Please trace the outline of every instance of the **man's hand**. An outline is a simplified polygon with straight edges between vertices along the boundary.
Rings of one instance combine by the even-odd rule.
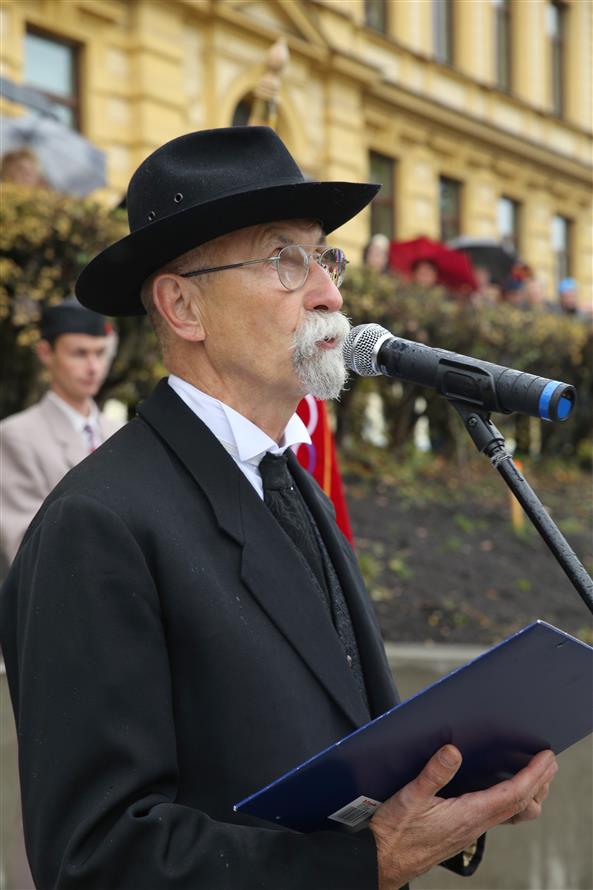
[[[538,817],[551,782],[558,768],[552,751],[543,751],[536,755],[529,764],[512,778],[483,791],[466,794],[458,798],[443,799],[436,795],[454,776],[463,762],[459,749],[447,744],[433,756],[415,779],[386,801],[375,813],[370,823],[377,847],[380,890],[396,890],[436,865],[468,848],[485,831],[501,823],[515,823]]]

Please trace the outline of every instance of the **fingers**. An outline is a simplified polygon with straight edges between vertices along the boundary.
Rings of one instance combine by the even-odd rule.
[[[537,819],[541,815],[542,805],[534,800],[534,799],[520,812],[508,819],[505,824],[516,824]]]
[[[547,796],[549,785],[558,769],[555,757],[552,751],[541,751],[521,770],[513,778],[474,795],[470,795],[476,808],[476,819],[478,823],[483,817],[485,830],[502,822],[521,821],[538,818],[542,801]]]
[[[430,798],[436,795],[444,786],[448,784],[457,772],[462,762],[462,756],[458,749],[451,745],[446,745],[434,754],[418,776],[409,784],[408,789],[411,793],[416,793],[423,798]]]
[[[549,793],[550,783],[546,782],[534,796],[533,800],[540,804],[547,798]]]
[[[521,822],[537,819],[541,814],[543,803],[549,795],[550,783],[551,780],[544,783],[534,794],[533,798],[524,809],[516,814],[506,821],[506,824],[517,824]]]

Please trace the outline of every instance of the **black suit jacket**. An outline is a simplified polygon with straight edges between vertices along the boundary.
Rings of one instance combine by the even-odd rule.
[[[180,887],[195,890],[365,890],[376,887],[376,850],[370,830],[349,836],[332,831],[303,835],[232,813],[236,802],[365,722],[365,709],[329,616],[293,548],[232,458],[163,380],[135,419],[68,474],[47,499],[25,536],[0,598],[2,639],[18,732],[26,846],[37,887],[89,890],[161,890]],[[373,717],[394,705],[396,695],[372,609],[351,550],[335,524],[331,502],[292,458],[291,470],[317,522],[341,582],[350,609]]]
[[[352,837],[329,831],[307,836],[275,828],[232,812],[232,804],[365,722],[364,707],[332,624],[302,565],[262,501],[225,450],[163,380],[132,421],[66,477],[51,494],[30,527],[2,594],[3,644],[18,730],[26,844],[36,884],[44,888],[205,888],[294,888],[352,890],[376,887],[376,852],[370,831]],[[331,503],[293,459],[290,467],[324,537],[351,611],[373,716],[393,705],[396,697],[374,616],[350,548],[334,523]]]

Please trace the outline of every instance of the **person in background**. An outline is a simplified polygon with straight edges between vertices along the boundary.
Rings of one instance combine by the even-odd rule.
[[[2,461],[2,472],[0,480],[0,555],[4,569],[12,562],[26,528],[46,497],[67,471],[96,448],[122,425],[101,414],[93,399],[108,371],[112,338],[111,326],[104,317],[83,307],[73,298],[62,303],[45,309],[40,322],[40,340],[37,345],[37,354],[49,377],[49,389],[40,402],[0,422],[0,450]]]
[[[411,270],[411,275],[410,280],[413,285],[427,290],[437,285],[439,275],[437,266],[431,260],[425,259],[419,259],[413,263]]]
[[[524,293],[525,281],[517,277],[511,277],[504,282],[502,293],[501,302],[509,306],[519,309],[525,308],[525,298]]]
[[[558,306],[560,313],[576,317],[580,317],[581,313],[578,300],[578,283],[573,277],[566,277],[560,281],[558,288]]]
[[[542,281],[532,272],[531,276],[526,280],[523,291],[524,297],[524,303],[526,308],[534,310],[543,310],[547,309],[547,304],[544,286]]]
[[[131,234],[92,259],[77,281],[77,296],[87,307],[111,315],[149,314],[169,372],[124,428],[72,471],[48,497],[26,535],[0,596],[2,645],[18,730],[27,849],[37,887],[141,890],[393,890],[442,861],[459,874],[472,874],[480,861],[485,830],[499,823],[537,818],[556,767],[551,751],[541,752],[511,779],[479,792],[446,801],[438,794],[461,766],[461,753],[450,744],[438,749],[415,779],[376,810],[367,829],[351,834],[329,829],[304,835],[235,811],[233,804],[393,706],[397,697],[371,603],[349,544],[337,528],[331,503],[290,449],[310,437],[294,410],[304,394],[336,399],[347,378],[341,346],[349,329],[339,289],[346,269],[346,255],[325,238],[364,208],[379,190],[375,184],[307,181],[279,137],[268,127],[249,126],[189,133],[160,147],[139,166],[127,190]]]
[[[24,147],[5,153],[0,162],[0,182],[8,182],[32,188],[48,188],[47,183],[44,177],[40,162],[35,152],[30,147]]]
[[[383,273],[388,272],[389,246],[389,239],[381,233],[377,233],[371,237],[363,252],[363,262],[365,266],[378,272]]]

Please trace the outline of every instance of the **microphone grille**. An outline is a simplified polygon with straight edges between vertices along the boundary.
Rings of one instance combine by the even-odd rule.
[[[379,341],[391,336],[385,328],[374,323],[355,326],[349,333],[345,339],[343,346],[343,354],[346,367],[360,376],[366,377],[371,376],[380,376],[381,372],[376,368],[376,360],[375,347]]]

